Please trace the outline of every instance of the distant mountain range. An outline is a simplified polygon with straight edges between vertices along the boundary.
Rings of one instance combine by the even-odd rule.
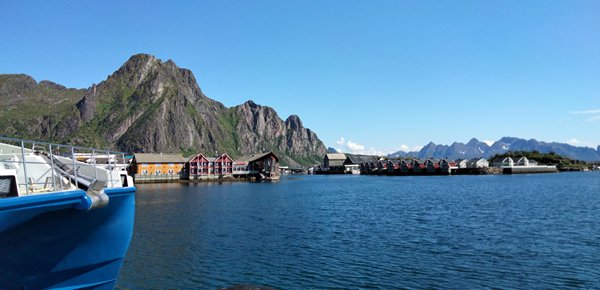
[[[209,98],[202,92],[191,70],[179,68],[171,59],[164,62],[151,55],[139,54],[133,56],[105,80],[86,89],[70,89],[49,81],[36,82],[32,77],[22,74],[0,74],[0,135],[94,147],[108,147],[128,152],[181,152],[186,155],[200,152],[212,155],[215,151],[228,153],[233,157],[267,151],[275,151],[283,164],[310,164],[321,160],[327,149],[314,132],[303,126],[299,117],[293,114],[284,120],[280,118],[274,109],[248,101],[243,104],[228,108],[221,103]]]
[[[512,137],[504,137],[493,143],[491,146],[474,138],[467,143],[454,142],[452,145],[438,145],[432,142],[423,147],[420,151],[414,151],[408,152],[400,151],[387,155],[391,158],[404,157],[431,158],[448,158],[453,159],[483,157],[488,158],[496,154],[501,154],[510,151],[538,151],[544,153],[553,152],[576,160],[591,161],[600,161],[600,145],[595,151],[594,148],[573,146],[565,143],[549,142],[538,141],[534,139],[524,139]]]

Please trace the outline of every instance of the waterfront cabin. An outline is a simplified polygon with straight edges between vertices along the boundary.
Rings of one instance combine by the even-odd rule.
[[[440,167],[439,164],[440,161],[436,159],[430,158],[425,161],[425,163],[426,171],[429,173],[434,173],[439,172]]]
[[[233,174],[233,166],[234,160],[225,153],[217,157],[207,157],[201,153],[191,157],[186,164],[187,171],[190,179],[204,179],[228,177]]]
[[[420,159],[413,159],[412,162],[412,168],[414,173],[421,173],[426,171],[426,160]]]
[[[386,165],[388,174],[389,173],[394,173],[397,168],[397,164],[391,160],[387,160],[387,164]]]
[[[138,180],[144,179],[145,180],[180,179],[181,175],[184,170],[185,166],[187,160],[180,154],[169,154],[135,153],[132,161],[132,165],[130,170],[132,175]]]
[[[445,174],[450,174],[452,169],[454,169],[458,168],[456,162],[445,158],[441,158],[439,162],[438,164],[439,164],[440,171]]]
[[[328,171],[332,173],[343,173],[344,171],[344,163],[346,160],[346,155],[342,153],[329,153],[324,156],[323,167],[324,171]]]
[[[529,161],[527,157],[523,156],[524,157],[517,157],[513,158],[514,166],[529,166]]]
[[[228,154],[224,153],[214,159],[214,174],[223,177],[227,177],[232,175],[233,173],[233,163],[234,161]]]
[[[369,162],[377,160],[377,156],[364,155],[346,154],[346,159],[343,164],[345,173],[356,173],[357,169],[362,173],[369,173]]]
[[[378,172],[386,172],[387,170],[387,161],[385,160],[379,160],[377,163],[377,168]]]
[[[458,168],[467,168],[467,161],[469,160],[465,159],[459,159],[455,161],[457,169]]]
[[[501,158],[497,158],[492,161],[493,166],[496,167],[510,167],[514,166],[514,162],[512,158],[510,157],[505,157]]]
[[[401,159],[399,163],[400,163],[400,172],[405,173],[406,173],[412,172],[412,160],[408,159]]]
[[[489,162],[487,159],[481,158],[474,158],[467,161],[467,168],[475,168],[473,169],[488,168],[489,166]]]
[[[233,164],[232,176],[239,177],[254,178],[258,180],[279,180],[280,176],[279,163],[279,158],[272,152],[262,152],[264,153],[252,154],[253,155],[239,157]]]
[[[209,161],[207,157],[200,153],[200,154],[195,155],[190,158],[189,159],[186,164],[187,171],[190,179],[197,179],[201,177],[208,176],[210,171]]]

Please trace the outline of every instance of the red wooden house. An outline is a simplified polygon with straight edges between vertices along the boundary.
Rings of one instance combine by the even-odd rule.
[[[209,174],[210,164],[210,162],[207,157],[200,153],[191,157],[186,164],[190,178],[200,176],[204,176]]]
[[[225,153],[217,157],[207,157],[200,153],[191,157],[186,164],[187,170],[190,179],[217,178],[232,175],[233,171],[233,159]]]
[[[219,175],[232,175],[233,171],[233,159],[225,153],[223,153],[223,154],[217,157],[214,161],[214,174]]]

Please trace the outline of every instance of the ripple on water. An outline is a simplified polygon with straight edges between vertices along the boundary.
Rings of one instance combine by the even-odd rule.
[[[280,289],[407,288],[600,288],[600,206],[600,174],[564,174],[511,176],[466,176],[419,178],[347,176],[299,176],[273,184],[140,185],[136,197],[136,221],[134,235],[117,287],[134,289],[195,288],[212,289],[244,284],[265,285]]]

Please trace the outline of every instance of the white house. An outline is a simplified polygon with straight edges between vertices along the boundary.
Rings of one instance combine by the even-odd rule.
[[[467,161],[469,160],[465,159],[459,159],[455,161],[456,163],[456,167],[461,168],[467,168]]]
[[[469,168],[485,168],[489,167],[489,162],[487,159],[481,158],[475,158],[468,160],[466,163],[466,167]]]

